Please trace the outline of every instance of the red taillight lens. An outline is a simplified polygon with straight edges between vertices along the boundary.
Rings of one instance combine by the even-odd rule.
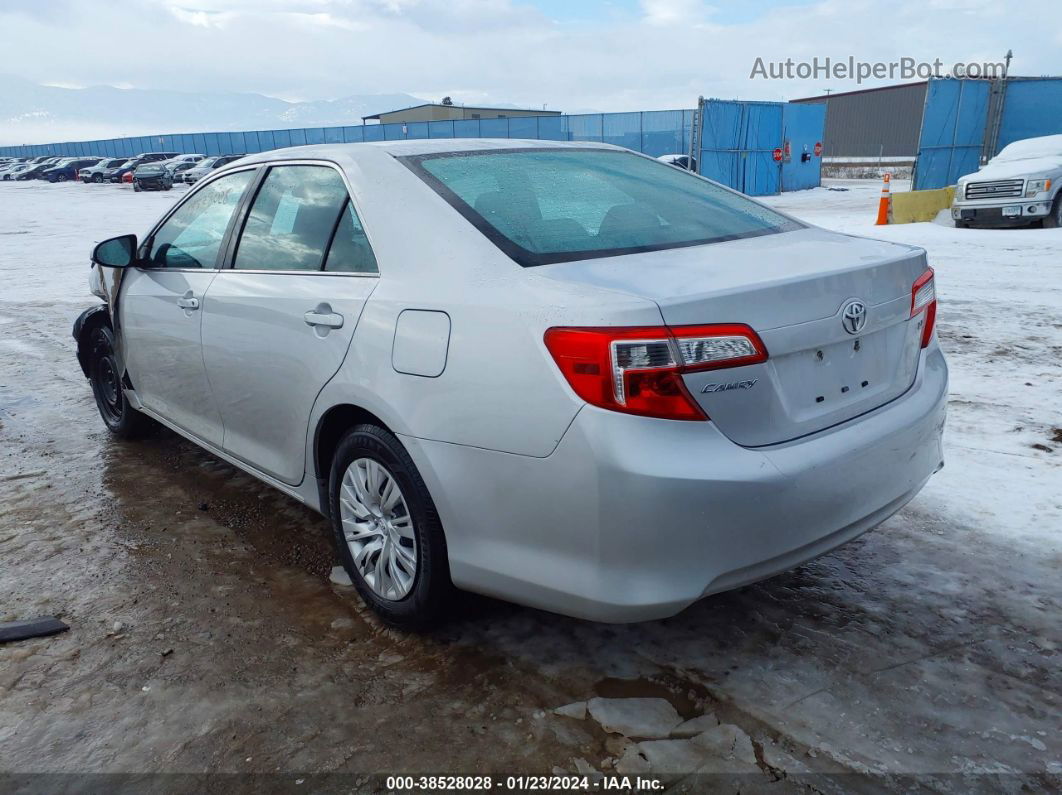
[[[916,280],[912,287],[911,319],[924,311],[925,315],[921,343],[922,348],[927,347],[932,337],[934,331],[937,308],[937,302],[935,294],[935,282],[933,269],[929,268],[925,273]]]
[[[663,327],[551,328],[545,334],[545,344],[567,381],[579,397],[595,406],[632,414],[677,420],[704,420],[708,418],[687,390],[682,379],[683,373],[763,362],[767,359],[767,352],[757,334],[747,326],[739,324]]]

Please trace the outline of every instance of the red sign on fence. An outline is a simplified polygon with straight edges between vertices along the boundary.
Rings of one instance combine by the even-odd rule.
[[[817,156],[821,156],[823,150],[823,146],[821,142],[816,142],[814,146],[814,154]]]
[[[774,148],[772,155],[775,162],[781,162],[783,155],[783,150],[780,148]]]

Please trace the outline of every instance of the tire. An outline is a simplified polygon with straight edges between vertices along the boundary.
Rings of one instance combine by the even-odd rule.
[[[1051,211],[1043,220],[1042,224],[1044,228],[1057,228],[1062,227],[1062,192],[1059,192],[1054,201]]]
[[[140,183],[135,180],[133,181],[134,191],[139,193],[142,189],[140,185]]]
[[[92,180],[95,183],[100,184],[104,181],[102,174],[96,173],[98,174],[93,175]]]
[[[88,362],[89,377],[97,407],[108,430],[117,437],[125,439],[141,438],[155,430],[156,424],[147,416],[132,408],[124,396],[119,369],[114,355],[113,336],[111,330],[103,325],[99,325],[90,331],[85,342],[89,349]]]
[[[436,622],[447,606],[453,590],[443,529],[433,501],[414,463],[395,436],[377,425],[363,424],[353,427],[340,441],[333,459],[329,482],[329,495],[334,541],[343,566],[363,600],[386,624],[406,630],[423,630]],[[380,502],[381,492],[392,499]]]
[[[961,229],[968,228],[968,222],[960,220],[954,220],[953,222],[955,228],[959,228]]]
[[[68,181],[67,180],[67,178],[65,174],[61,174],[56,176],[55,181],[60,183]]]

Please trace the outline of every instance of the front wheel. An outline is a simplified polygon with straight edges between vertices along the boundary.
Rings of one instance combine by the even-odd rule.
[[[405,629],[425,629],[442,613],[452,592],[444,532],[433,502],[413,461],[395,436],[377,425],[364,424],[353,427],[340,442],[332,462],[329,493],[334,538],[342,565],[364,601],[388,624]]]
[[[100,174],[95,174],[92,178],[92,182],[99,184],[103,182],[104,180],[102,175]]]
[[[89,346],[89,377],[97,407],[108,430],[120,438],[128,439],[139,438],[148,434],[156,427],[153,420],[130,406],[124,395],[120,373],[114,352],[113,337],[109,328],[100,325],[90,332],[87,342]]]
[[[136,192],[140,192],[142,189],[140,183],[134,180],[133,184],[135,193]]]
[[[1043,228],[1057,228],[1062,227],[1062,191],[1056,197],[1050,213],[1043,219]]]

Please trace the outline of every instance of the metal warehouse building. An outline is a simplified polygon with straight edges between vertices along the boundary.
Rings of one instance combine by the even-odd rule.
[[[868,89],[791,100],[796,104],[820,104],[826,106],[825,157],[827,162],[865,162],[912,163],[917,155],[921,122],[927,93],[927,81]]]

